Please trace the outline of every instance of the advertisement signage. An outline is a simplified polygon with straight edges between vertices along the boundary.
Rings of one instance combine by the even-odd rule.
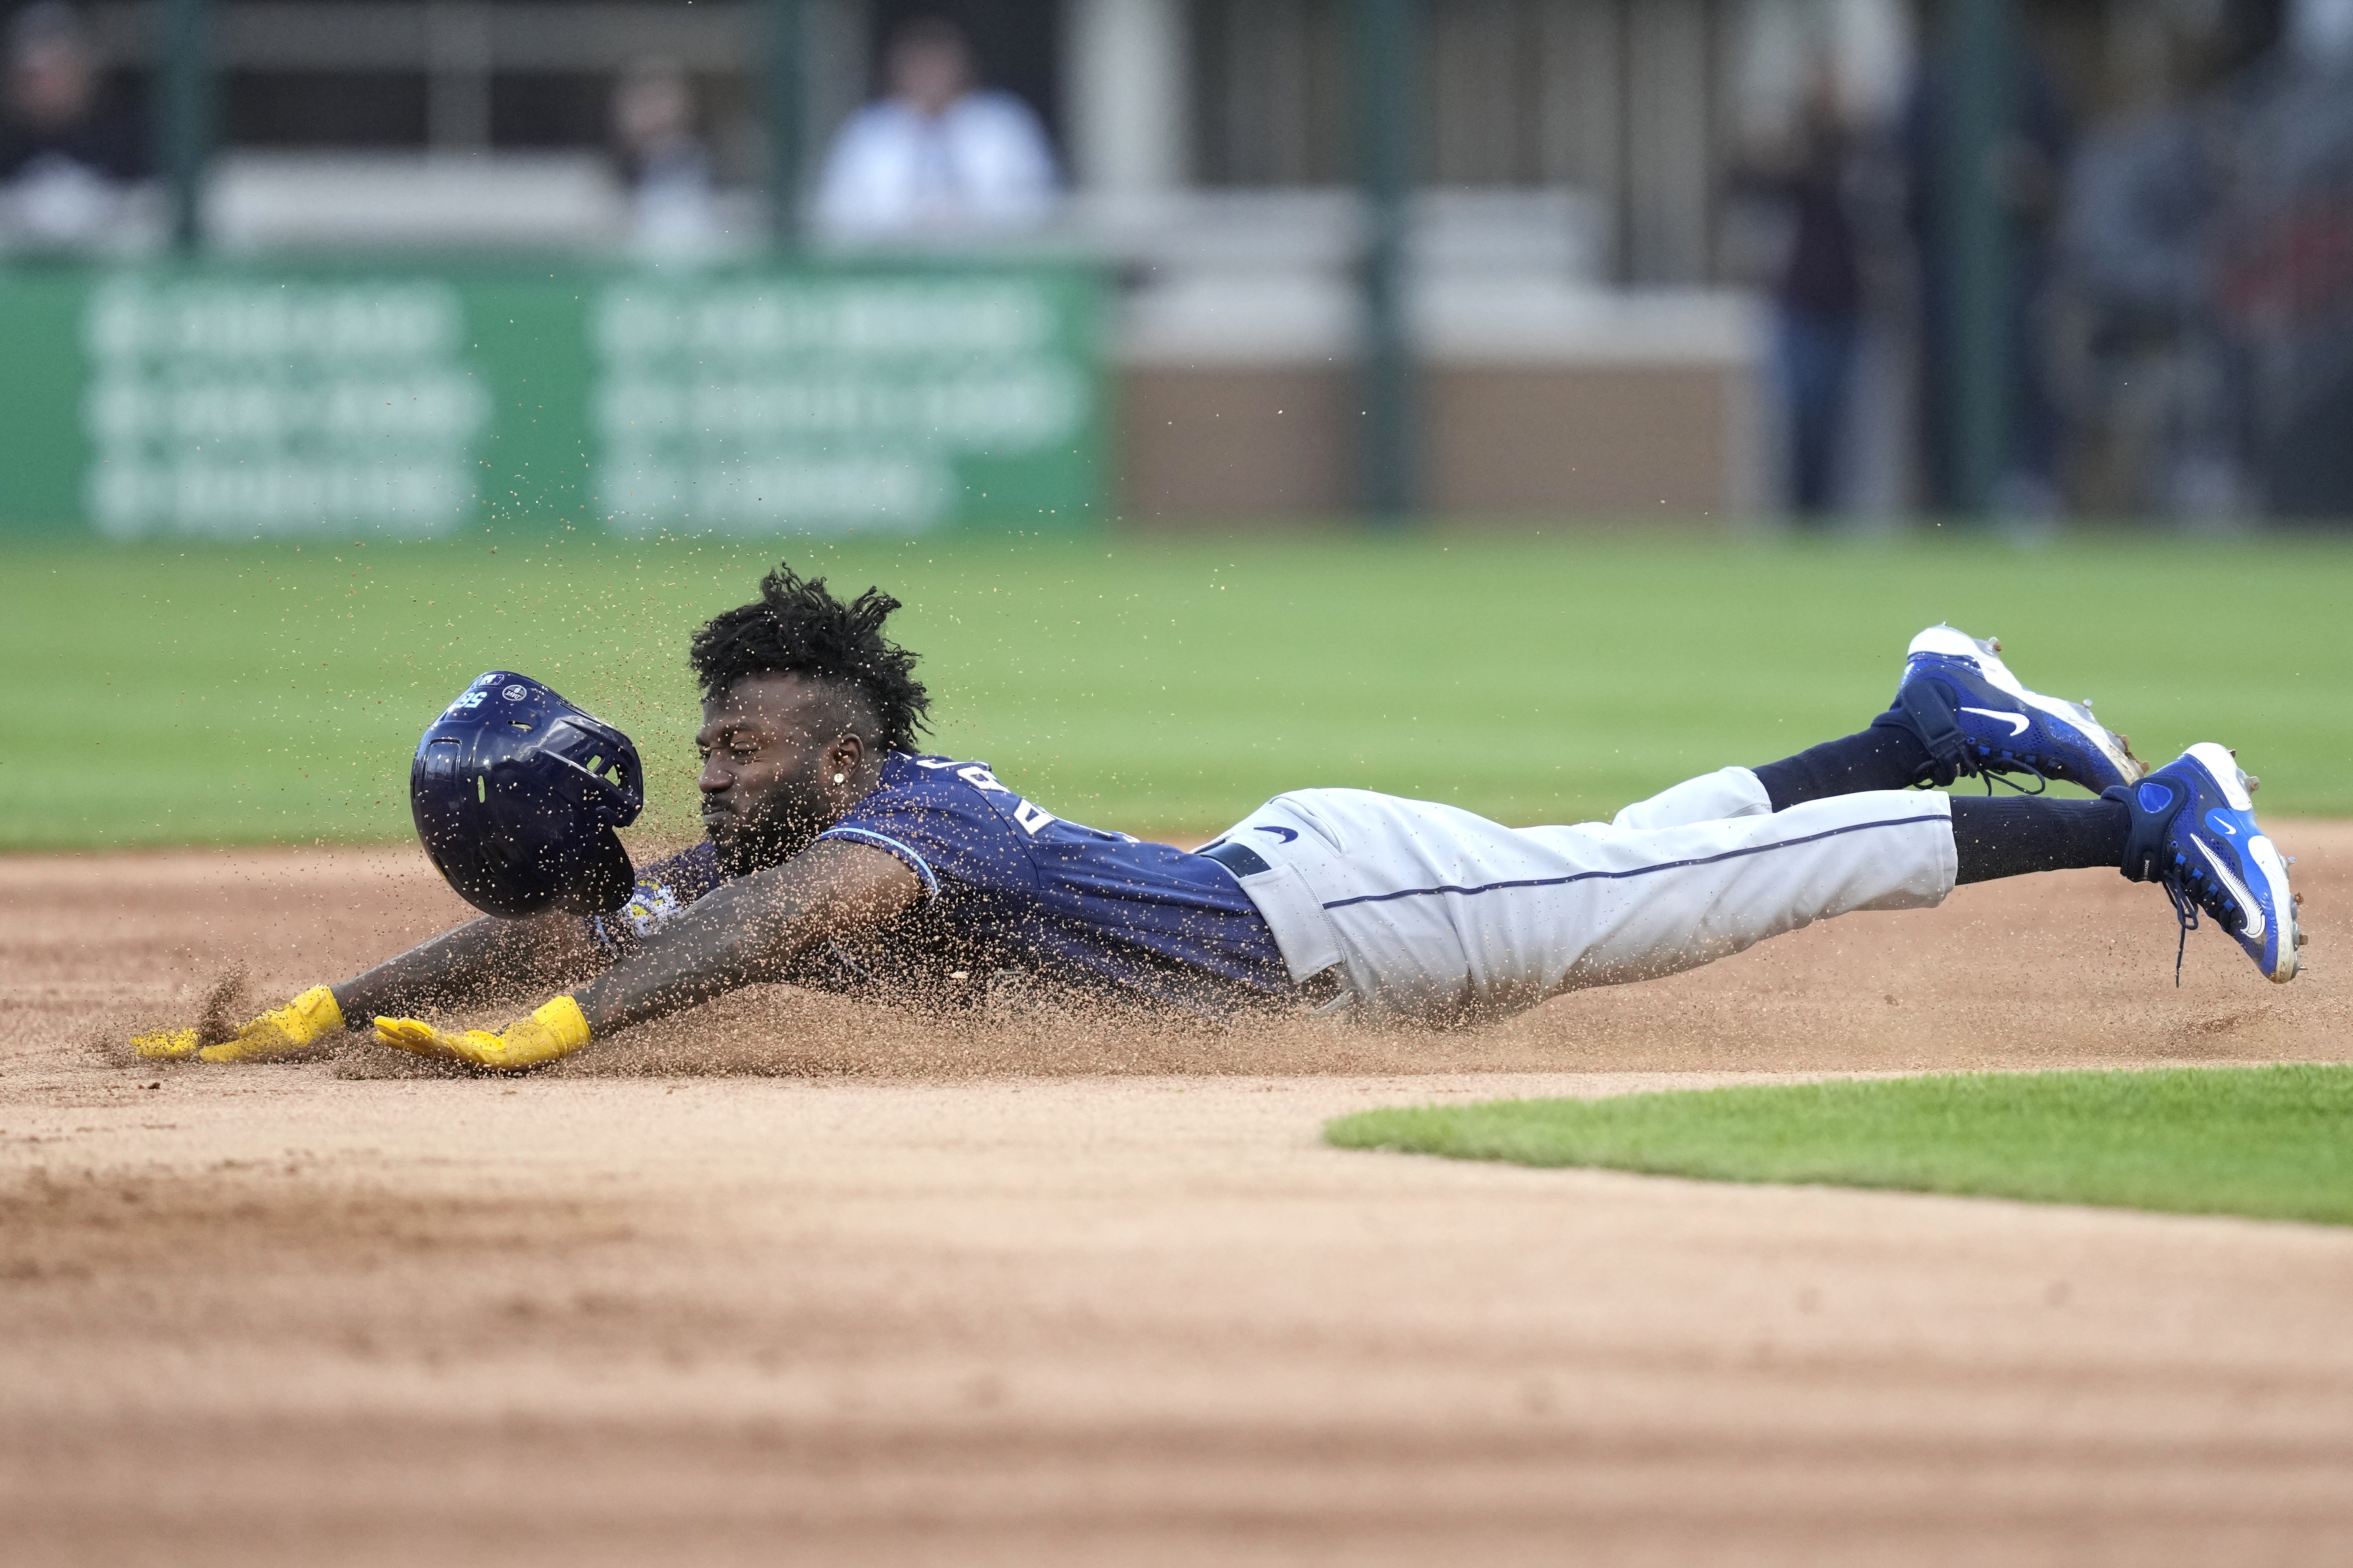
[[[931,265],[662,272],[300,270],[215,268],[0,271],[0,331],[15,347],[0,393],[0,531],[237,539],[352,532],[420,538],[488,521],[585,523],[619,533],[924,531],[963,524],[1079,525],[1092,520],[1103,490],[1104,418],[1097,279],[1076,267]]]

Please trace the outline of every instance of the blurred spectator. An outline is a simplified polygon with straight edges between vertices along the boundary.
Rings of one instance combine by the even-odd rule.
[[[1755,161],[1741,174],[1740,185],[1778,201],[1786,210],[1787,249],[1772,285],[1776,316],[1774,368],[1789,436],[1788,471],[1791,505],[1799,517],[1816,517],[1831,510],[1836,500],[1855,368],[1863,331],[1864,292],[1862,260],[1849,189],[1856,142],[1842,101],[1835,61],[1825,53],[1812,65],[1796,127],[1784,144]]]
[[[2220,100],[2229,153],[2210,249],[2212,299],[2253,416],[2242,426],[2262,501],[2276,515],[2353,517],[2353,5],[2347,0],[2302,0],[2290,7],[2284,47],[2228,83]]]
[[[113,237],[122,218],[126,188],[148,173],[142,132],[134,116],[102,98],[81,19],[69,5],[44,1],[18,11],[7,23],[5,116],[0,122],[0,232],[20,247],[69,249],[103,245]]]
[[[2303,515],[2353,513],[2353,0],[2303,0],[2290,8],[2281,48],[2232,73],[2196,99],[2124,124],[2086,144],[2067,190],[2065,232],[2071,282],[2085,319],[2082,398],[2124,458],[2112,502],[2123,510],[2154,509],[2188,520],[2229,518],[2261,508]]]
[[[2069,176],[2061,230],[2067,277],[2083,338],[2075,394],[2090,459],[2078,479],[2089,480],[2094,505],[2127,512],[2153,510],[2188,518],[2223,518],[2241,512],[2251,498],[2243,365],[2217,311],[2210,275],[2217,241],[2215,224],[2227,185],[2230,136],[2225,116],[2187,107],[2168,107],[2086,138]]]
[[[2340,76],[2353,67],[2353,0],[2292,0],[2285,32],[2288,56],[2296,67],[2317,76]]]
[[[963,33],[944,18],[919,16],[900,26],[885,50],[889,96],[860,110],[842,126],[828,156],[817,200],[820,226],[842,237],[937,234],[1022,227],[1041,220],[1050,209],[1059,184],[1053,156],[1037,116],[1018,97],[976,87],[971,49]]]
[[[1994,167],[1986,172],[2007,219],[2005,237],[2010,273],[2004,329],[2009,373],[2005,465],[1991,500],[1995,510],[2010,516],[2043,516],[2058,510],[2057,468],[2063,434],[2040,322],[2054,256],[2053,232],[2071,149],[2071,132],[2057,83],[2028,40],[2021,37],[2008,55],[2010,124]],[[1960,251],[1957,237],[1945,231],[1951,215],[1942,141],[1952,121],[1956,61],[1947,48],[1922,57],[1905,112],[1902,138],[1918,283],[1922,503],[1935,512],[1965,510],[1955,435],[1957,303],[1954,267]]]
[[[696,132],[692,89],[683,71],[668,62],[653,61],[638,66],[619,79],[612,103],[612,121],[625,174],[630,184],[632,239],[638,250],[659,258],[706,254],[722,240],[711,154]]]

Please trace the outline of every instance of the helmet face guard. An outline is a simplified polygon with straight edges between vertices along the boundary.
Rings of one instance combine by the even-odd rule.
[[[634,822],[643,805],[643,770],[634,746],[623,732],[573,706],[542,683],[511,671],[491,671],[478,678],[422,735],[412,766],[411,811],[424,848],[448,883],[471,904],[491,915],[515,919],[554,908],[586,914],[618,909],[628,898],[635,872],[614,829]]]

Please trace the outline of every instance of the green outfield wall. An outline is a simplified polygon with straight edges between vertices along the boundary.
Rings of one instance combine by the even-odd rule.
[[[243,538],[338,534],[421,539],[497,520],[616,533],[915,532],[975,524],[1083,528],[1103,509],[1107,420],[1098,275],[1082,266],[928,262],[647,270],[564,267],[215,266],[0,268],[0,535]]]

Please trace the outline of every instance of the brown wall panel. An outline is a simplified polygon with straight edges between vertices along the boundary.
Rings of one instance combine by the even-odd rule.
[[[1125,515],[1241,518],[1330,514],[1347,510],[1355,499],[1353,372],[1341,368],[1250,365],[1155,366],[1129,367],[1118,374],[1119,506]]]
[[[1727,397],[1736,374],[1720,366],[1447,366],[1424,374],[1424,408],[1430,424],[1424,493],[1433,511],[1465,514],[1687,515],[1725,510],[1733,493]]]
[[[1427,438],[1421,472],[1426,508],[1436,515],[1646,517],[1726,512],[1743,493],[1733,437],[1740,373],[1727,366],[1578,364],[1546,366],[1454,364],[1425,368],[1419,386]],[[1351,510],[1356,489],[1354,376],[1348,369],[1256,365],[1152,366],[1129,366],[1119,378],[1119,511],[1134,518],[1245,519],[1337,514]]]

